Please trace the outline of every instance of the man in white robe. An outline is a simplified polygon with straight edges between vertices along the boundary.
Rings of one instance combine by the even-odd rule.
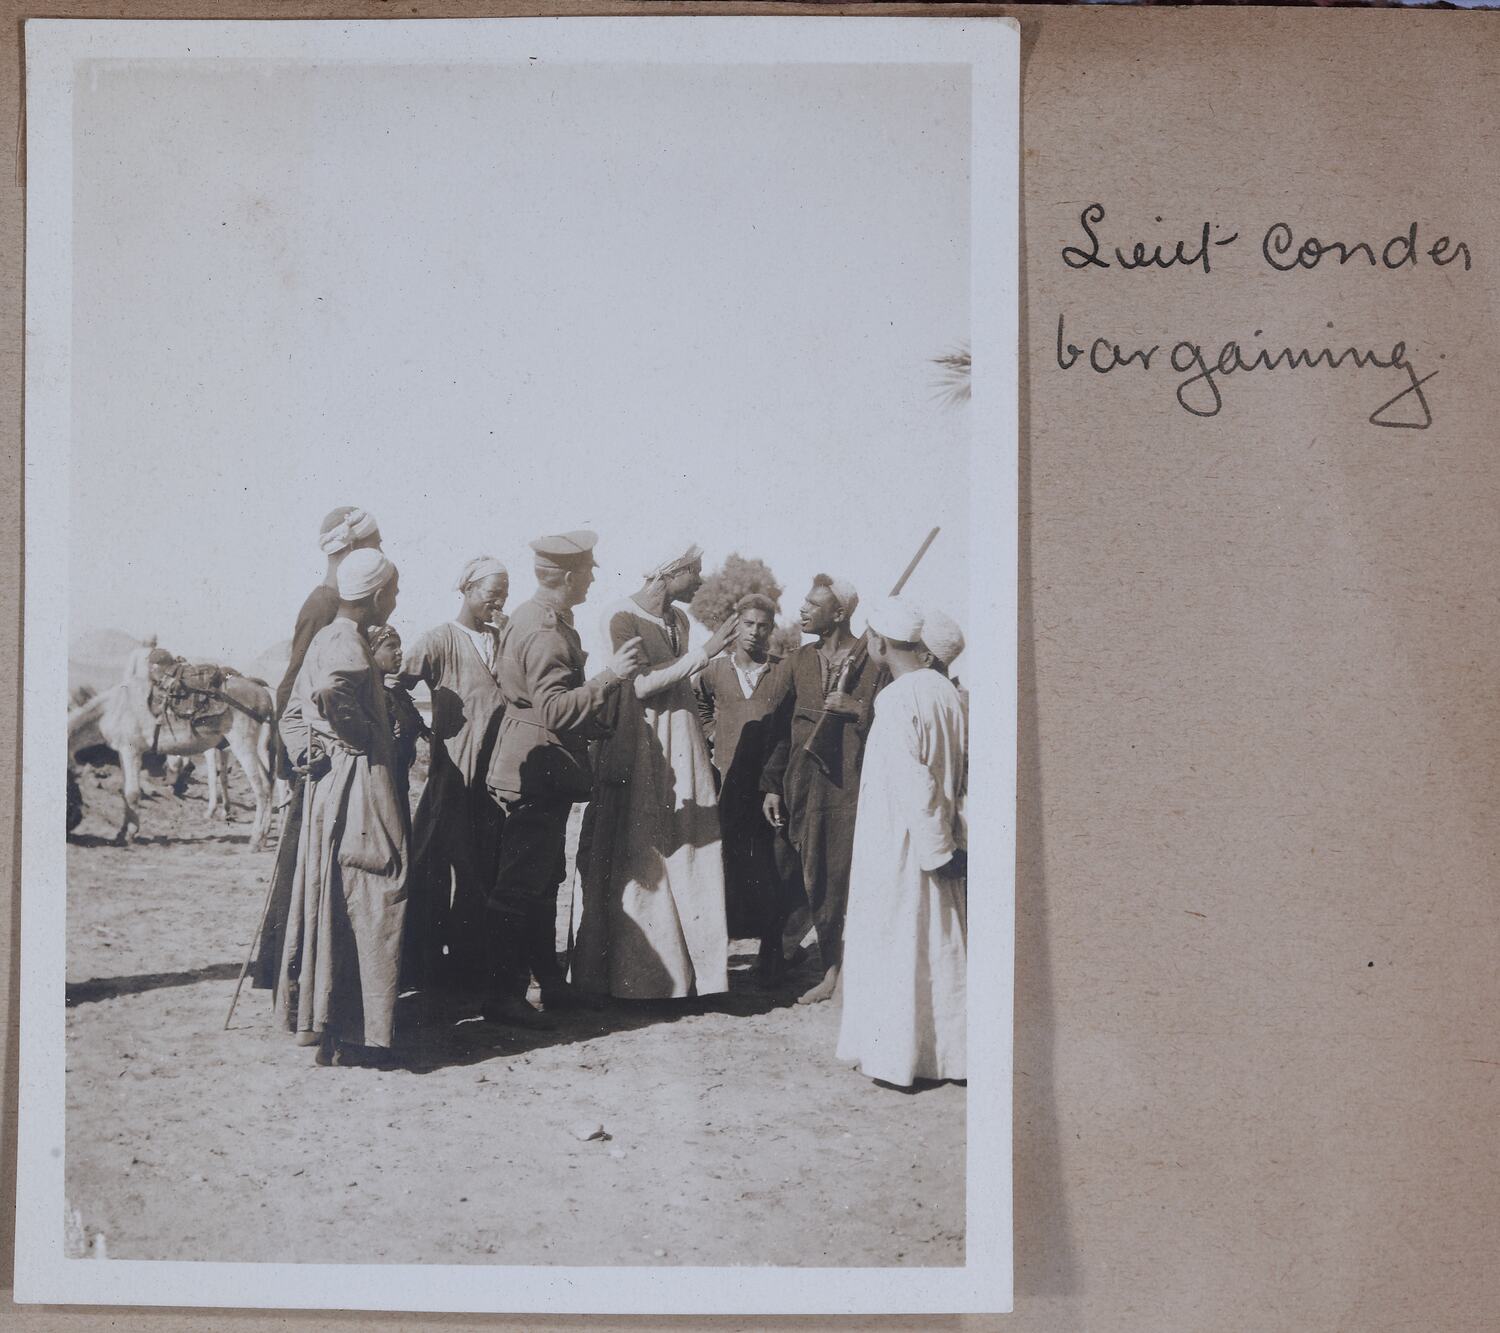
[[[964,714],[955,687],[927,664],[920,610],[899,598],[890,598],[867,611],[870,658],[890,671],[893,681],[877,696],[861,774],[845,932],[842,1016],[837,1055],[876,1081],[907,1088],[916,1080],[966,1079],[966,852],[959,814],[965,770]]]
[[[691,678],[730,643],[738,622],[732,614],[700,649],[689,648],[687,615],[673,604],[690,601],[702,583],[702,552],[695,546],[648,571],[642,589],[607,609],[602,626],[612,648],[638,642],[643,665],[628,689],[621,689],[611,734],[600,743],[594,793],[580,837],[581,902],[571,962],[574,982],[586,992],[634,1000],[703,997],[728,990],[724,873],[714,778]]]

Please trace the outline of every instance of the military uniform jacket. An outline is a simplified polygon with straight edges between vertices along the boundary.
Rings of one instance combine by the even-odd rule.
[[[587,742],[606,733],[602,715],[621,679],[608,670],[590,680],[585,678],[586,655],[568,612],[532,598],[515,611],[500,634],[495,674],[507,706],[489,766],[487,784],[500,798],[552,798],[579,802],[590,797],[592,779]]]

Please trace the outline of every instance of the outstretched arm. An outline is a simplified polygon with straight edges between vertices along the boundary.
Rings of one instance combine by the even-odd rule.
[[[418,683],[425,683],[431,690],[436,684],[441,673],[433,647],[432,634],[428,633],[421,636],[406,652],[397,680],[403,689],[410,690]]]
[[[531,686],[531,708],[543,726],[556,732],[575,729],[593,717],[622,679],[609,668],[577,686],[568,685],[572,676],[566,642],[556,630],[539,630],[520,649],[526,677]]]

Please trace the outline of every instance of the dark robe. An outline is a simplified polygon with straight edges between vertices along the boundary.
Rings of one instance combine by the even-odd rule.
[[[430,733],[408,691],[403,685],[387,683],[385,687],[387,712],[393,735],[395,764],[393,770],[399,795],[403,803],[409,805],[409,786],[410,770],[416,758],[419,739],[430,737]]]
[[[307,788],[287,924],[276,987],[277,1011],[289,1031],[330,1036],[355,1045],[389,1048],[392,1044],[405,899],[409,814],[399,797],[395,775],[394,739],[380,676],[359,626],[340,618],[315,636],[292,690],[286,715],[288,748],[294,757],[316,753],[321,759]]]
[[[760,779],[772,748],[772,715],[775,707],[776,663],[782,659],[774,655],[747,698],[731,656],[726,654],[713,659],[698,678],[696,686],[703,729],[712,746],[712,759],[720,779],[719,810],[726,883],[726,913],[730,938],[778,939],[789,905],[775,854],[776,833],[764,816]]]
[[[823,703],[834,682],[826,678],[816,644],[806,644],[793,651],[774,669],[772,747],[759,784],[763,792],[780,794],[784,800],[787,840],[776,842],[784,875],[793,883],[798,875],[812,914],[825,967],[840,962],[861,767],[866,738],[873,718],[873,699],[890,678],[885,669],[866,658],[846,691],[861,705],[859,719],[832,718],[837,734],[831,775],[825,773],[804,748],[823,712]]]
[[[285,810],[269,896],[252,972],[252,987],[263,989],[274,988],[291,898],[303,809],[304,783],[292,770],[292,763],[279,732],[274,738],[272,757],[273,776],[280,775],[290,784],[290,796]],[[336,618],[339,605],[337,589],[321,583],[308,595],[298,613],[294,627],[288,667],[276,691],[276,715],[279,720],[285,712],[295,682],[313,638]]]
[[[462,628],[449,621],[423,634],[407,650],[399,678],[402,687],[425,682],[432,698],[432,734],[428,777],[415,814],[403,974],[407,982],[423,989],[475,990],[483,985],[486,963],[484,902],[497,873],[503,813],[485,786],[489,763],[504,711],[504,700],[491,669]]]

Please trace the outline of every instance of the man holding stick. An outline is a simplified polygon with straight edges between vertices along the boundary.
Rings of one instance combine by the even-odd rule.
[[[816,576],[799,614],[803,632],[817,639],[796,649],[778,664],[770,687],[772,748],[761,778],[764,815],[771,825],[787,834],[775,843],[782,873],[789,884],[801,881],[812,915],[825,975],[798,1003],[815,1004],[833,996],[838,982],[861,763],[874,699],[889,677],[880,667],[865,660],[848,622],[859,602],[854,585],[821,574]],[[808,741],[825,715],[834,729],[820,755],[809,752]]]
[[[861,767],[876,696],[892,677],[884,667],[869,660],[864,639],[856,639],[848,626],[859,598],[852,584],[818,574],[800,612],[803,632],[817,636],[815,642],[795,649],[778,668],[773,748],[762,777],[765,816],[775,829],[785,829],[794,858],[778,840],[784,875],[798,869],[811,910],[825,973],[820,982],[799,998],[798,1004],[815,1004],[831,998],[838,987]],[[894,585],[890,596],[898,596],[939,532],[936,527],[930,531]]]

